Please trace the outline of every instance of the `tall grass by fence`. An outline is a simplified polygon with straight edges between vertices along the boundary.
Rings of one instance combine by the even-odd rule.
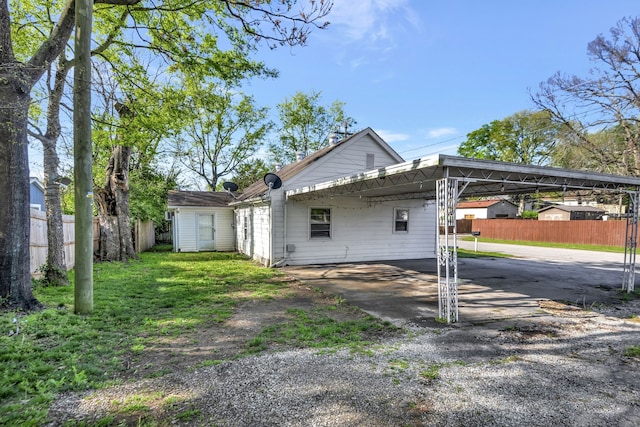
[[[614,246],[625,246],[626,236],[626,220],[610,220],[606,221],[594,220],[548,221],[513,219],[474,219],[472,220],[460,220],[471,222],[471,230],[481,232],[481,237],[508,240],[533,241],[561,243],[569,243]],[[467,229],[466,225],[458,224],[458,233],[462,228]]]
[[[47,231],[46,212],[34,209],[30,209],[30,270],[33,277],[40,277],[39,268],[46,263],[48,244]],[[136,221],[134,225],[134,246],[137,252],[143,252],[149,249],[155,245],[155,238],[154,225],[152,221]],[[65,260],[66,266],[68,270],[73,268],[75,264],[75,217],[72,215],[63,215],[63,225]],[[98,250],[99,238],[99,227],[97,219],[93,219],[94,253]]]

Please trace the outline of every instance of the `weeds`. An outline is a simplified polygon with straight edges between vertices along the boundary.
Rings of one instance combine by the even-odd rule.
[[[633,346],[626,349],[625,350],[623,354],[627,357],[640,357],[640,346]]]
[[[271,346],[278,345],[293,347],[336,349],[349,347],[356,350],[372,343],[367,338],[372,333],[378,333],[386,330],[390,332],[397,330],[388,322],[382,322],[372,316],[367,315],[358,320],[339,321],[327,315],[335,310],[330,307],[308,311],[301,309],[292,309],[286,310],[290,320],[266,327],[258,335],[247,342],[247,353],[251,354],[265,350]]]

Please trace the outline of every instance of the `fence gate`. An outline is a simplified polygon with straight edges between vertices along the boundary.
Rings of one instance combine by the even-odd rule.
[[[458,194],[458,179],[444,178],[436,182],[437,229],[438,255],[438,285],[439,307],[439,318],[449,323],[458,321],[458,281],[457,276],[456,217],[455,213]]]

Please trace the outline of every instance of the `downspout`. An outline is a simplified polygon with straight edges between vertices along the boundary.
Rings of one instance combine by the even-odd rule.
[[[179,218],[180,210],[181,209],[177,208],[174,211],[173,222],[173,226],[174,248],[174,252],[180,252],[179,227]]]
[[[283,226],[284,228],[282,232],[282,239],[283,243],[282,246],[282,259],[276,262],[271,262],[270,268],[282,267],[287,259],[288,258],[287,251],[287,197],[283,189],[283,198],[284,208],[282,213],[283,217]],[[270,259],[273,261],[273,257]],[[274,241],[275,246],[275,238]]]
[[[287,248],[287,200],[286,195],[284,199],[283,222],[283,228],[284,226],[283,235],[283,258],[276,262],[271,264],[270,268],[275,268],[280,267],[284,265],[288,257]]]
[[[273,208],[273,200],[270,200],[268,212],[269,212],[269,217],[268,221],[269,227],[270,245],[269,246],[269,258],[268,262],[271,263],[270,266],[271,268],[274,264],[273,263],[274,251],[275,239],[273,231],[274,231],[273,224],[273,216],[272,212]]]

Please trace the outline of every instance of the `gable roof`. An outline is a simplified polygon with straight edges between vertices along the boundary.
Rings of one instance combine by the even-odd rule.
[[[344,139],[338,143],[330,145],[312,153],[300,160],[285,166],[275,172],[282,181],[284,183],[298,174],[339,147],[349,143],[358,139],[364,135],[368,134],[390,154],[394,158],[399,162],[403,161],[402,157],[385,142],[369,127],[368,127]],[[242,191],[238,197],[238,201],[242,201],[254,198],[260,196],[268,191],[268,186],[261,180],[255,182]]]
[[[44,192],[44,188],[43,184],[38,177],[30,177],[30,184],[32,184],[40,190]]]
[[[197,191],[184,191],[170,190],[168,193],[168,208],[185,207],[228,207],[229,202],[233,201],[233,197],[229,193],[225,192]]]
[[[552,209],[556,209],[561,210],[567,212],[593,212],[604,213],[605,211],[601,209],[589,206],[563,205],[551,205],[546,207],[539,210],[538,212],[543,212]]]
[[[496,204],[503,202],[505,202],[515,206],[512,202],[502,199],[493,199],[491,200],[481,200],[465,201],[457,203],[456,209],[474,209],[487,208]]]

